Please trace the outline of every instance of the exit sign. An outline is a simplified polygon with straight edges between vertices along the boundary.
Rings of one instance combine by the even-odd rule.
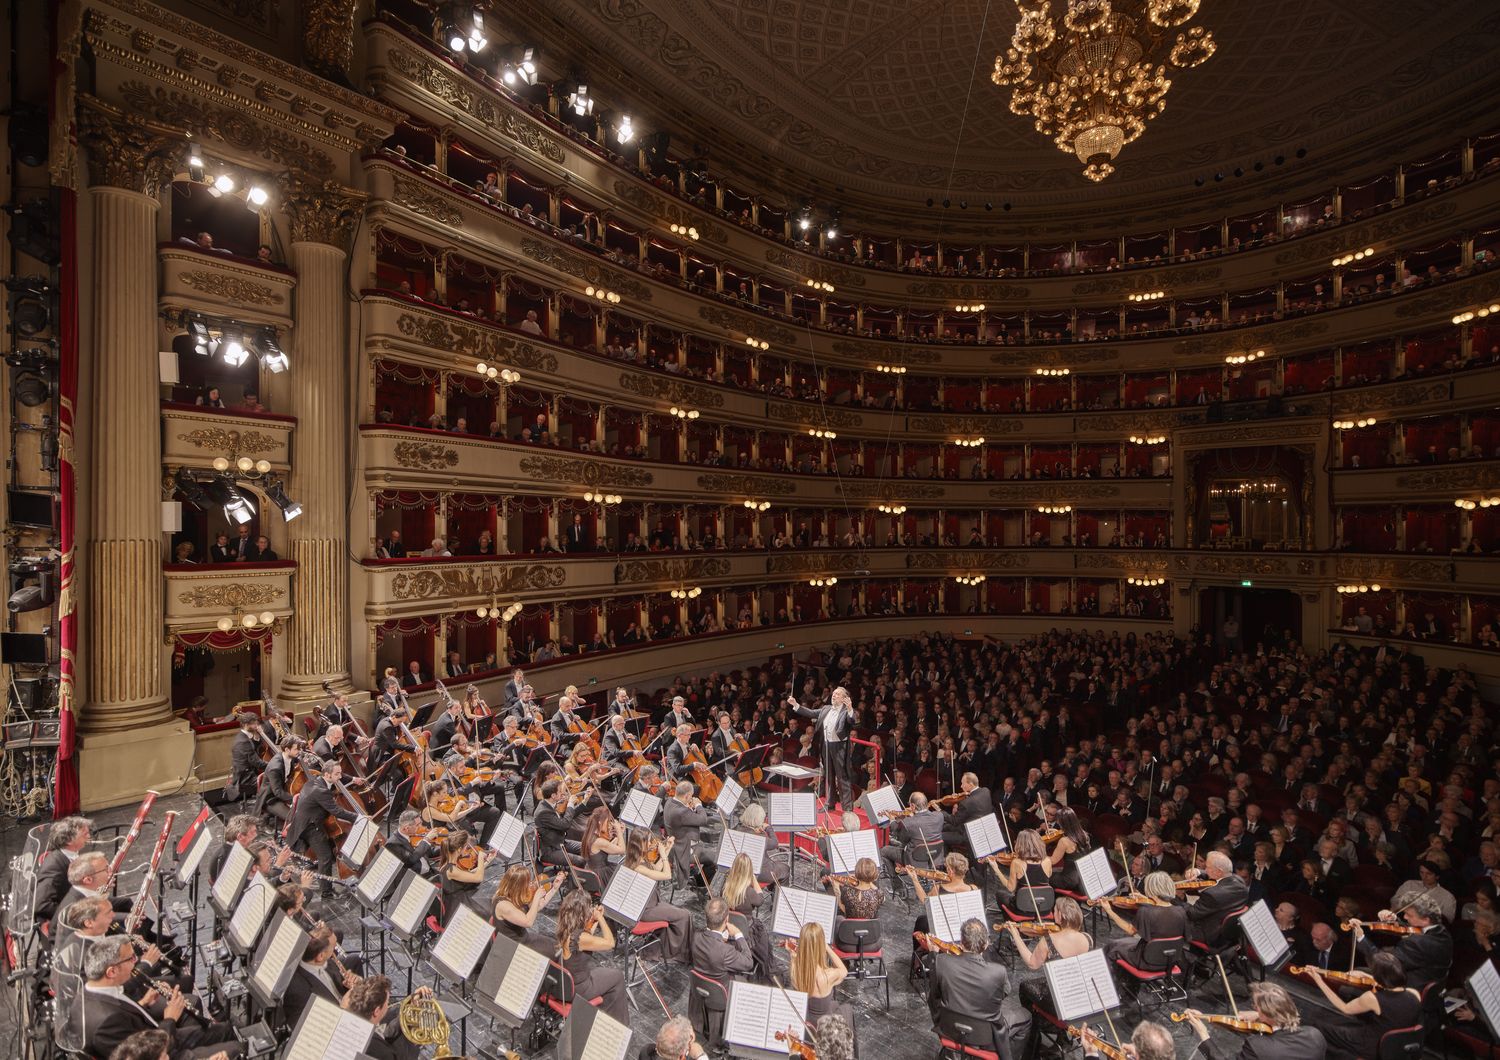
[[[1245,579],[1240,582],[1242,587],[1253,587],[1253,582],[1249,579]]]

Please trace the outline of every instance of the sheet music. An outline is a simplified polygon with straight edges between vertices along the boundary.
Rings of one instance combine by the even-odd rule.
[[[832,940],[837,903],[834,895],[788,887],[780,887],[777,891],[772,930],[774,934],[796,939],[800,934],[802,926],[811,923],[819,923],[823,928],[826,939]]]
[[[814,778],[821,775],[820,769],[806,767],[796,763],[783,762],[765,767],[765,771],[792,780],[804,780]]]
[[[248,849],[240,843],[234,843],[231,847],[224,863],[211,888],[211,895],[221,912],[226,912],[231,909],[252,863],[252,857]]]
[[[179,886],[186,886],[196,873],[209,848],[215,840],[206,823],[199,828],[191,846],[179,865],[177,879]]]
[[[339,853],[340,858],[357,867],[363,865],[373,841],[379,830],[370,817],[360,815],[352,824]]]
[[[623,1060],[631,1040],[630,1027],[620,1023],[601,1011],[595,1010],[587,1041],[578,1056],[580,1060]]]
[[[399,930],[407,935],[414,934],[437,892],[437,886],[430,881],[408,872],[403,885],[404,889],[396,906],[389,914],[390,921]]]
[[[524,835],[525,823],[507,811],[496,825],[488,842],[488,846],[499,853],[500,857],[508,861],[512,858]]]
[[[626,803],[619,813],[620,820],[631,826],[649,830],[653,828],[663,803],[662,798],[644,790],[633,789],[629,792]]]
[[[1098,848],[1076,859],[1075,864],[1081,878],[1086,895],[1091,900],[1096,900],[1114,893],[1118,887],[1118,882],[1113,874],[1107,851],[1103,848]]]
[[[1054,1011],[1061,1021],[1070,1022],[1119,1006],[1119,999],[1107,959],[1102,950],[1092,950],[1071,958],[1048,961],[1043,967],[1054,1002]]]
[[[811,792],[770,793],[768,797],[768,818],[772,826],[779,830],[803,830],[815,827],[817,822],[816,794]]]
[[[616,913],[623,919],[631,923],[639,921],[644,907],[651,899],[656,889],[656,882],[639,872],[621,865],[617,867],[601,899],[601,903],[605,910]]]
[[[357,883],[355,892],[365,904],[374,906],[384,898],[397,875],[403,869],[403,863],[392,851],[383,848]]]
[[[1483,1017],[1493,1036],[1500,1037],[1500,970],[1497,970],[1493,962],[1488,960],[1483,962],[1465,983],[1468,993],[1475,1003],[1475,1007]]]
[[[257,877],[241,897],[227,928],[227,935],[241,950],[251,948],[255,943],[259,934],[276,903],[276,889],[263,877]]]
[[[266,997],[275,997],[282,970],[291,962],[300,956],[299,947],[304,944],[305,935],[293,920],[284,916],[276,923],[268,944],[263,944],[263,951],[252,975],[252,979]]]
[[[715,801],[715,805],[719,812],[726,818],[732,817],[735,813],[744,790],[744,788],[733,776],[725,777],[719,796]]]
[[[842,874],[853,873],[856,865],[860,858],[870,858],[878,869],[880,864],[879,850],[875,831],[871,829],[863,829],[854,832],[834,833],[827,837],[831,872]]]
[[[727,1042],[745,1047],[787,1054],[790,1048],[786,1041],[776,1041],[775,1034],[779,1031],[785,1033],[789,1030],[799,1038],[803,1035],[809,995],[804,992],[789,989],[784,992],[774,986],[763,986],[736,980],[730,984],[730,996],[722,1035]]]
[[[1265,900],[1261,899],[1250,906],[1240,919],[1240,926],[1261,964],[1268,967],[1274,965],[1288,953],[1289,946]]]
[[[365,1051],[375,1030],[371,1023],[342,1009],[327,998],[314,994],[299,1023],[296,1033],[288,1044],[284,1060],[357,1060]]]
[[[941,940],[951,942],[961,942],[962,925],[969,919],[976,919],[986,924],[983,893],[980,889],[956,893],[938,893],[929,896],[926,905],[930,932]]]
[[[480,960],[494,935],[494,930],[485,919],[468,906],[461,903],[453,907],[453,913],[432,949],[431,957],[434,962],[454,973],[454,977],[460,981],[469,978]]]
[[[722,834],[720,846],[716,858],[716,865],[722,868],[730,868],[737,854],[742,852],[748,855],[751,861],[753,870],[758,876],[761,871],[767,843],[765,835],[726,829]]]
[[[883,825],[889,820],[892,814],[902,810],[899,796],[895,788],[890,784],[867,793],[864,798],[870,815],[877,823]]]
[[[493,997],[495,1005],[522,1021],[528,1016],[537,996],[549,964],[547,956],[525,945],[515,945],[512,959],[500,984]]]
[[[990,814],[965,822],[965,828],[973,854],[974,860],[1007,849],[1006,839],[995,814]]]

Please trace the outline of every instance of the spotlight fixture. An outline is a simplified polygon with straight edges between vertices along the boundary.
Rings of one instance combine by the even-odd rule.
[[[278,374],[286,370],[289,366],[288,358],[275,341],[269,338],[262,341],[261,345],[263,366],[273,374]]]
[[[1165,292],[1161,290],[1156,291],[1137,293],[1129,295],[1128,300],[1135,303],[1141,303],[1160,300],[1165,297]]]
[[[1126,579],[1127,584],[1138,587],[1155,587],[1164,584],[1166,580],[1164,577],[1157,576],[1153,577],[1139,576],[1131,576]]]
[[[210,188],[210,192],[214,197],[218,197],[233,191],[236,185],[233,177],[226,173],[221,173],[215,179]]]
[[[1373,255],[1373,248],[1366,247],[1365,249],[1336,257],[1331,260],[1332,267],[1336,268],[1359,261],[1363,260]]]
[[[1345,430],[1368,427],[1373,425],[1378,421],[1375,416],[1371,415],[1353,419],[1337,420],[1332,422],[1332,427],[1336,430]]]
[[[34,408],[45,404],[51,399],[52,387],[48,378],[38,371],[27,369],[16,371],[12,385],[12,392],[21,405]]]
[[[1040,367],[1035,370],[1036,376],[1055,377],[1069,376],[1072,371],[1068,368],[1046,368]]]
[[[689,600],[698,598],[702,593],[702,588],[696,586],[691,588],[680,588],[671,590],[670,597],[675,600]]]
[[[250,355],[250,349],[243,337],[231,337],[226,335],[220,344],[219,351],[223,356],[225,363],[231,367],[238,367],[244,364]]]
[[[743,502],[745,508],[751,511],[758,512],[764,512],[771,508],[771,502],[764,500],[757,501],[752,499],[748,499]]]
[[[799,229],[806,232],[811,226],[811,220],[807,217],[803,217],[799,219],[798,224]]]
[[[669,414],[681,420],[688,421],[699,419],[700,415],[699,410],[676,406],[672,406],[669,410]]]
[[[237,524],[249,523],[254,517],[256,511],[250,503],[228,479],[220,477],[213,480],[206,484],[207,495],[214,503],[220,505],[229,520]]]
[[[1226,364],[1233,365],[1239,365],[1252,362],[1261,359],[1265,357],[1266,352],[1263,348],[1249,353],[1227,356],[1225,359]]]
[[[982,312],[987,308],[986,304],[981,303],[977,304],[961,304],[954,307],[955,312],[961,313]]]
[[[174,477],[176,487],[188,503],[192,504],[201,511],[206,511],[213,507],[215,502],[206,489],[195,479],[184,470],[179,470]]]
[[[581,117],[591,114],[594,107],[594,100],[589,97],[587,84],[579,83],[573,91],[567,97],[568,104],[576,115]]]
[[[194,318],[189,324],[188,333],[192,342],[194,352],[201,356],[209,355],[212,342],[207,326],[201,319]]]
[[[615,130],[616,137],[619,143],[623,144],[628,143],[633,139],[634,133],[631,116],[627,114],[622,116]]]
[[[265,189],[257,185],[253,185],[246,191],[247,207],[251,212],[258,212],[269,201],[269,195]]]
[[[824,577],[816,577],[809,580],[809,585],[815,587],[831,587],[836,585],[838,581],[837,577],[829,576]]]
[[[11,323],[17,334],[24,338],[32,338],[48,329],[51,324],[52,316],[50,289],[44,281],[36,278],[26,278],[5,281],[13,293],[10,308]]]
[[[878,511],[884,514],[895,516],[903,515],[907,510],[907,506],[899,504],[882,504],[878,506]]]
[[[203,183],[205,179],[205,163],[195,149],[190,155],[188,162],[188,169],[190,180],[195,183]]]
[[[955,576],[955,581],[962,586],[976,586],[986,581],[988,576],[981,574],[979,575],[963,575]]]
[[[827,430],[815,428],[809,428],[807,432],[809,436],[816,438],[830,441],[836,439],[837,436],[835,432]]]
[[[1036,509],[1038,513],[1049,515],[1058,515],[1071,513],[1073,509],[1071,505],[1043,505]]]

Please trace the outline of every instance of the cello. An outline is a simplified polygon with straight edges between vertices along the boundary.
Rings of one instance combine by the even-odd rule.
[[[691,765],[700,800],[706,803],[712,803],[716,801],[723,787],[723,780],[713,773],[700,745],[690,745],[683,759],[684,765]]]
[[[747,788],[757,786],[763,779],[765,773],[758,767],[742,769],[736,773],[736,778],[741,785]],[[728,752],[735,752],[742,756],[749,752],[750,748],[747,741],[743,735],[737,734],[728,744],[726,750]]]

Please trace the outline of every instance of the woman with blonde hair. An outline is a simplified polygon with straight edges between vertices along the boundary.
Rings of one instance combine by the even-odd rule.
[[[832,996],[833,992],[848,975],[847,967],[827,943],[822,926],[816,922],[803,925],[790,961],[789,974],[791,988],[808,994],[807,1021],[813,1023],[823,1016],[833,1013],[844,1015],[853,1025],[852,1007],[837,1003]]]
[[[765,902],[766,896],[755,875],[749,854],[742,852],[736,855],[726,876],[722,894],[731,911],[745,916],[745,934],[753,955],[763,971],[771,969],[770,939],[764,921],[754,914]]]
[[[996,860],[988,863],[999,882],[995,896],[998,905],[1008,910],[1017,909],[1027,917],[1039,914],[1044,916],[1052,911],[1046,896],[1051,894],[1052,861],[1048,857],[1044,844],[1035,829],[1024,829],[1015,836],[1014,855],[1007,869],[1002,870]],[[1048,888],[1047,892],[1035,893],[1034,888]]]
[[[739,820],[739,830],[764,836],[766,841],[761,871],[757,878],[763,887],[785,883],[789,873],[789,867],[772,856],[780,849],[775,831],[767,826],[766,812],[763,805],[752,803],[741,812]]]

